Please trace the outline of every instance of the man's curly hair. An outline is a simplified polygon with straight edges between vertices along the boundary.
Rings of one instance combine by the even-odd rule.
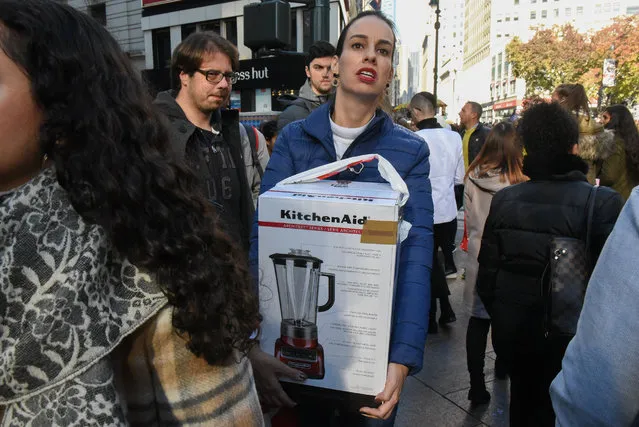
[[[171,160],[168,133],[160,115],[152,107],[150,95],[126,56],[105,28],[88,16],[70,7],[48,0],[2,0],[0,4],[0,49],[23,70],[31,82],[32,95],[44,114],[40,135],[41,151],[54,161],[58,180],[68,193],[74,207],[87,221],[99,224],[107,230],[115,248],[133,263],[154,274],[173,308],[173,326],[187,338],[189,350],[213,364],[226,362],[235,348],[245,353],[251,344],[249,337],[258,323],[257,301],[250,288],[245,257],[218,226],[211,206],[198,192],[196,178],[176,160]]]

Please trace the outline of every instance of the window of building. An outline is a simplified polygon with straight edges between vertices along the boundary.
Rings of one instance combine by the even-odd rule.
[[[516,89],[516,81],[514,80],[513,79],[510,83],[510,93],[513,94],[515,93]]]
[[[513,21],[518,21],[519,19],[518,15],[516,15],[513,17]]]
[[[156,29],[152,31],[153,56],[154,60],[154,69],[161,69],[170,68],[171,54],[170,28],[163,28],[161,29]]]
[[[181,36],[182,40],[186,39],[189,35],[197,31],[197,27],[195,23],[192,24],[185,24],[181,26]]]
[[[547,18],[547,10],[542,10],[541,13],[541,18]]]
[[[547,0],[542,0],[542,3],[547,3]]]
[[[237,46],[237,40],[238,36],[237,31],[237,23],[236,18],[232,18],[225,21],[225,38],[234,45]]]
[[[497,33],[496,36],[497,38],[501,38],[502,37],[501,33]]]
[[[639,6],[628,6],[626,10],[626,14],[631,15],[639,14]]]
[[[559,17],[559,9],[554,9],[554,15],[555,17]]]
[[[519,0],[514,0],[514,5],[519,5]]]
[[[583,14],[583,6],[579,6],[576,8],[576,12],[577,16],[582,16]]]
[[[504,66],[504,76],[508,76],[509,72],[509,65],[510,65],[508,61],[505,61]]]
[[[496,68],[496,58],[494,55],[492,58],[492,74],[491,72],[492,77],[492,81],[496,80],[495,79]]]
[[[505,17],[505,22],[509,22],[511,21],[511,17],[510,16],[506,16],[508,17]]]
[[[620,2],[614,2],[612,8],[613,12],[618,13],[620,10]]]
[[[531,20],[535,20],[536,18],[536,11],[531,11],[530,14],[530,18]]]
[[[537,0],[531,0],[531,4],[533,4],[537,3]]]
[[[497,78],[499,81],[502,77],[502,60],[503,58],[502,53],[499,53],[497,59]]]
[[[566,17],[570,17],[572,13],[572,12],[571,8],[565,8],[565,15]]]
[[[604,3],[603,10],[604,13],[609,13],[611,9],[611,4],[607,2],[608,3]]]
[[[99,23],[103,26],[106,26],[107,22],[106,15],[106,3],[101,3],[99,4],[94,4],[89,7],[89,15],[93,18]]]
[[[290,50],[293,51],[297,51],[297,14],[295,10],[292,10],[290,16],[291,14],[291,21],[290,25],[291,31],[291,41]]]
[[[509,32],[508,34],[507,32],[504,36],[505,38],[509,38],[510,36]]]
[[[596,4],[595,7],[595,14],[600,14],[602,11],[602,4]]]
[[[211,31],[221,35],[221,21],[217,20],[213,21],[203,22],[199,24],[199,31]]]
[[[307,52],[313,42],[312,37],[312,9],[308,8],[303,10],[303,51]]]

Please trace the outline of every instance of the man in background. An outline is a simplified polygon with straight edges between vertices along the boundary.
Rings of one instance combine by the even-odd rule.
[[[307,80],[299,91],[299,96],[292,101],[282,100],[284,102],[289,102],[288,106],[279,116],[277,124],[278,132],[282,130],[289,123],[306,118],[312,111],[327,101],[333,89],[333,74],[331,70],[332,59],[335,54],[335,48],[329,42],[323,41],[318,41],[310,46],[307,58],[305,69]]]

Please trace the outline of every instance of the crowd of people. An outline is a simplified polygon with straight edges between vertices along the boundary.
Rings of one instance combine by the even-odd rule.
[[[193,32],[175,48],[171,62],[172,88],[154,99],[112,36],[96,21],[68,6],[49,0],[4,0],[0,2],[0,417],[5,425],[177,425],[262,426],[268,417],[273,426],[393,426],[406,377],[423,369],[426,337],[456,321],[447,280],[458,277],[454,256],[458,211],[463,211],[468,254],[464,278],[464,305],[470,317],[465,335],[471,404],[484,405],[491,399],[483,376],[489,330],[497,357],[496,377],[510,377],[510,426],[636,425],[639,421],[639,362],[637,265],[632,255],[639,233],[639,132],[626,105],[611,105],[603,111],[600,124],[593,115],[581,84],[561,84],[548,100],[531,103],[516,121],[483,125],[481,104],[468,101],[459,112],[459,126],[448,130],[437,117],[437,98],[425,91],[413,96],[401,126],[388,114],[386,100],[394,72],[393,60],[397,39],[393,22],[378,11],[363,12],[349,21],[335,45],[317,41],[309,50],[305,71],[308,79],[276,121],[264,122],[258,129],[241,124],[239,112],[226,107],[239,65],[238,48],[214,32]],[[402,217],[412,225],[399,253],[386,384],[371,405],[354,410],[339,396],[287,387],[281,377],[303,384],[307,376],[259,349],[257,197],[285,178],[338,160],[373,153],[382,155],[393,165],[411,192]],[[589,285],[572,282],[583,308],[576,331],[555,335],[548,325],[553,272],[551,241],[581,241]],[[374,162],[336,174],[332,179],[385,183]]]

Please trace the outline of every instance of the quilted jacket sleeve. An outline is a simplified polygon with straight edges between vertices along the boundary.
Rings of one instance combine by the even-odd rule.
[[[409,367],[411,376],[422,369],[424,347],[427,333],[428,315],[430,303],[430,281],[433,245],[433,206],[429,173],[429,152],[427,144],[421,144],[413,167],[404,178],[410,193],[410,197],[404,209],[404,219],[412,225],[408,238],[402,243],[398,267],[398,277],[395,298],[395,313],[389,360]]]

